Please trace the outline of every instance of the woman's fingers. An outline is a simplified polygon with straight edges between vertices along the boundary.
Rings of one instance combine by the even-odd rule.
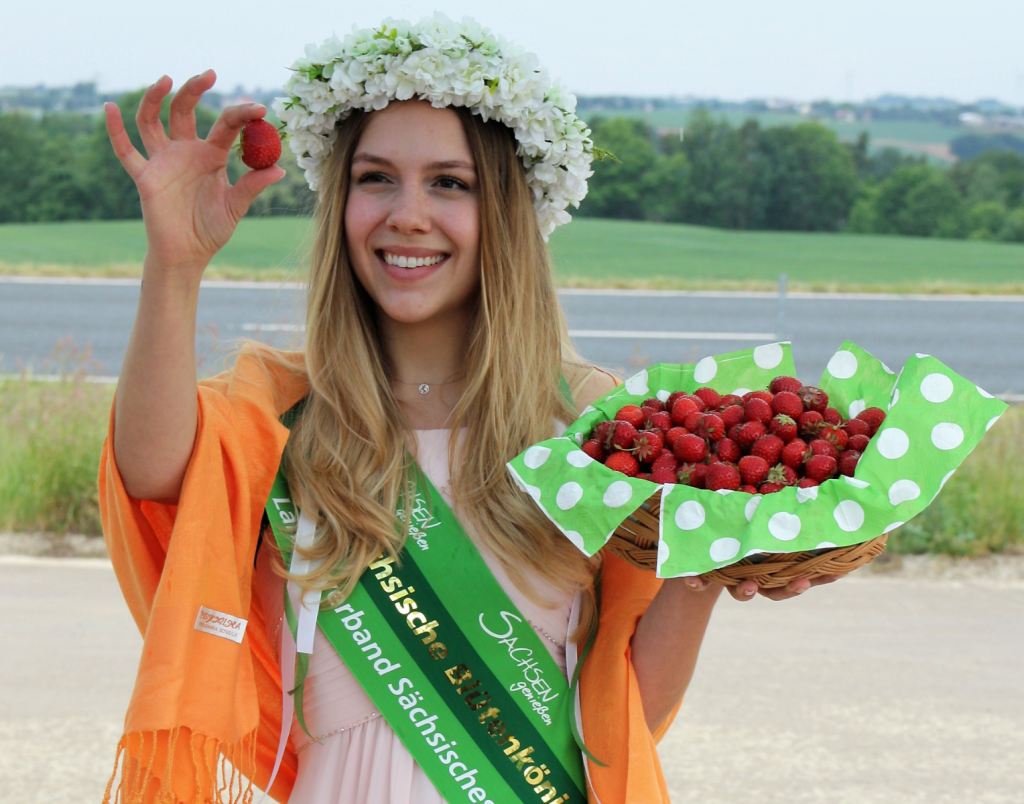
[[[142,98],[136,116],[136,121],[143,144],[150,158],[167,143],[168,137],[159,118],[163,99],[169,90],[173,82],[165,75],[147,89]]]
[[[251,170],[243,174],[236,183],[229,191],[227,197],[227,203],[232,215],[236,221],[240,220],[248,210],[253,200],[269,185],[283,178],[286,174],[285,170],[276,165],[259,170]]]
[[[138,151],[131,142],[125,129],[119,108],[116,103],[109,102],[104,104],[105,120],[108,133],[115,154],[129,175],[135,180],[145,167],[147,161]]]
[[[196,120],[194,110],[203,93],[212,87],[216,79],[215,73],[210,69],[199,75],[194,76],[187,81],[170,101],[169,124],[170,138],[175,140],[196,139]]]
[[[206,139],[207,142],[226,151],[229,150],[238,137],[240,131],[244,125],[252,120],[262,118],[266,113],[266,107],[260,104],[248,103],[225,108],[215,122]]]

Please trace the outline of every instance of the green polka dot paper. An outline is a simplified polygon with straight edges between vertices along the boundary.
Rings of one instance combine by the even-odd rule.
[[[870,406],[887,410],[887,418],[865,452],[852,478],[841,477],[808,489],[789,488],[764,496],[669,485],[663,492],[657,574],[661,577],[696,575],[765,553],[784,553],[853,545],[894,530],[927,507],[1007,406],[929,355],[911,356],[898,375],[860,347],[846,341],[830,361],[819,385],[829,394],[830,404],[848,417]],[[594,404],[560,437],[532,447],[508,464],[518,483],[532,495],[544,511],[580,549],[590,555],[600,549],[617,527],[659,487],[655,483],[626,477],[590,460],[577,446],[597,422],[613,417],[618,408],[654,396],[665,399],[672,390],[692,391],[705,384],[722,393],[767,387],[774,376],[795,373],[788,344],[773,344],[707,359],[695,365],[658,365],[639,373]]]

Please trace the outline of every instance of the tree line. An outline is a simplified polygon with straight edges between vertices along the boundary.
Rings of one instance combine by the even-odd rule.
[[[595,162],[589,192],[576,214],[582,216],[686,223],[731,229],[874,233],[1024,242],[1024,154],[988,150],[945,169],[894,149],[872,151],[866,133],[853,143],[842,143],[831,129],[815,123],[763,128],[754,118],[736,127],[705,112],[697,112],[683,133],[659,133],[642,119],[596,116],[589,121],[595,142],[619,159]],[[132,219],[142,217],[137,191],[113,153],[102,117],[72,113],[51,113],[36,119],[17,112],[0,114],[0,222]],[[288,176],[257,197],[247,215],[309,215],[315,199],[287,148],[280,161]],[[119,102],[129,138],[145,154],[134,119],[143,90],[124,95]],[[195,109],[198,136],[206,137],[217,114],[200,105]],[[226,169],[234,183],[246,169],[233,153]],[[170,100],[165,100],[161,118],[166,127]]]

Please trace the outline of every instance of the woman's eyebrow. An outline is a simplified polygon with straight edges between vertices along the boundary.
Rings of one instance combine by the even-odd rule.
[[[438,161],[430,163],[426,167],[431,170],[436,169],[462,168],[473,171],[475,167],[472,163],[461,160],[448,160],[446,161]],[[394,164],[389,160],[380,156],[368,153],[359,153],[354,156],[352,162],[353,165],[360,162],[367,162],[384,165],[393,168]]]

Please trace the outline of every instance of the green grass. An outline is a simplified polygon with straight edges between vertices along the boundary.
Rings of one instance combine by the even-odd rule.
[[[1024,292],[1024,246],[1017,244],[863,235],[731,231],[684,225],[580,218],[553,233],[550,244],[557,280],[561,286],[702,289],[774,289],[780,273],[786,273],[793,290],[832,290],[993,293]],[[143,221],[0,224],[0,273],[34,275],[139,276],[146,246]],[[243,219],[229,244],[215,257],[206,275],[211,278],[280,280],[301,278],[304,246],[310,235],[310,218]]]

